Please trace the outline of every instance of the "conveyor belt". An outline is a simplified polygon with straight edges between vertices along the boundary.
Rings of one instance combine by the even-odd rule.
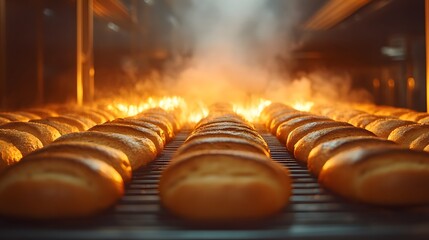
[[[153,164],[136,172],[132,182],[127,188],[125,196],[114,208],[98,216],[86,219],[49,222],[36,222],[6,219],[0,219],[0,239],[155,239],[305,239],[361,239],[365,238],[384,239],[407,239],[416,238],[429,239],[429,208],[397,209],[377,207],[348,202],[331,194],[319,186],[315,178],[311,176],[304,166],[296,162],[274,136],[262,131],[262,135],[270,146],[272,158],[288,167],[294,180],[291,204],[275,217],[255,223],[230,226],[194,226],[171,215],[160,206],[157,188],[158,179],[162,170],[166,165],[175,151],[183,142],[189,132],[180,132],[175,139],[167,145],[161,155]]]

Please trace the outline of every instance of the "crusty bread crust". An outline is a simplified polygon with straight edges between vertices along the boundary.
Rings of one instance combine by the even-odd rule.
[[[164,206],[177,215],[187,219],[199,221],[225,221],[248,220],[270,216],[283,208],[288,202],[291,191],[291,182],[287,170],[280,166],[263,155],[240,151],[220,150],[204,150],[192,152],[175,157],[167,168],[162,172],[159,188],[161,200]]]

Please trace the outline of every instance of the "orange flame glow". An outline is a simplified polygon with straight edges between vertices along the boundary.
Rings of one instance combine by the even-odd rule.
[[[260,98],[255,101],[252,101],[248,104],[234,104],[233,106],[233,110],[238,114],[242,115],[247,121],[251,122],[255,122],[260,119],[259,118],[260,114],[265,107],[271,104],[271,101],[264,99]]]
[[[308,101],[296,101],[293,105],[292,103],[292,107],[300,111],[308,111],[306,112],[310,111],[314,104],[314,102]]]

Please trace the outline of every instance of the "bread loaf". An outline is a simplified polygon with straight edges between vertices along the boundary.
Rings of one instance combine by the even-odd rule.
[[[362,128],[366,128],[367,125],[374,121],[387,118],[387,117],[373,115],[371,114],[360,114],[351,118],[348,122],[349,123],[354,126]]]
[[[53,119],[39,119],[37,120],[32,120],[31,122],[39,123],[53,127],[58,130],[61,135],[70,134],[68,133],[78,132],[79,130],[77,127],[64,123],[52,120]]]
[[[291,131],[287,139],[286,144],[288,150],[293,153],[294,151],[295,144],[303,137],[311,132],[326,128],[333,127],[346,126],[350,126],[352,125],[343,122],[327,121],[321,121],[319,122],[313,122],[302,125]]]
[[[63,153],[68,154],[78,154],[83,158],[93,158],[104,162],[113,167],[121,176],[124,182],[127,183],[131,181],[132,173],[131,165],[129,160],[127,156],[121,151],[111,147],[94,143],[86,142],[66,142],[60,143],[51,144],[31,153],[31,156],[38,155],[39,158],[41,155],[45,155],[49,156],[53,154],[59,154]]]
[[[414,124],[414,123],[410,121],[406,121],[398,119],[379,119],[372,122],[364,128],[372,132],[378,136],[387,139],[391,132],[397,128],[402,126]]]
[[[235,150],[244,151],[262,154],[265,156],[270,157],[269,151],[263,147],[261,145],[243,138],[229,137],[211,137],[209,138],[203,138],[197,139],[187,142],[178,149],[175,154],[177,155],[194,151],[205,150]]]
[[[303,137],[295,144],[294,149],[294,154],[295,158],[303,162],[307,162],[310,151],[320,144],[330,140],[342,138],[350,136],[374,136],[374,134],[364,129],[359,128],[351,126],[338,126],[334,127],[326,128],[314,131],[308,134]]]
[[[166,137],[166,141],[168,142],[169,141],[174,137],[174,133],[172,125],[166,121],[156,118],[148,116],[144,116],[140,117],[136,117],[132,118],[135,119],[139,121],[146,122],[159,126],[164,132]]]
[[[106,123],[98,125],[97,125],[88,130],[91,131],[95,131],[109,133],[117,133],[124,134],[137,137],[138,138],[146,138],[153,142],[156,148],[157,152],[157,154],[160,154],[164,147],[164,143],[162,139],[155,132],[150,129],[138,126],[128,125],[113,123]]]
[[[424,133],[418,137],[410,143],[410,148],[416,150],[421,150],[425,149],[426,146],[429,145],[429,132],[425,132],[427,133]]]
[[[240,151],[217,150],[213,151],[207,150],[203,151],[197,151],[175,157],[161,175],[159,186],[159,190],[162,204],[173,213],[183,218],[198,221],[218,222],[260,219],[274,214],[279,211],[288,203],[291,192],[291,182],[287,170],[272,161],[268,157],[258,154]]]
[[[43,146],[45,146],[61,136],[61,135],[58,130],[48,125],[38,123],[34,122],[11,122],[0,126],[1,129],[10,129],[28,133],[31,134],[40,140]]]
[[[36,155],[32,157],[25,158],[19,163],[8,169],[0,175],[0,214],[6,216],[18,218],[37,219],[50,219],[84,217],[97,213],[111,206],[122,196],[124,192],[122,178],[112,167],[105,163],[96,159],[88,158],[83,157],[77,154],[52,154],[48,156],[44,155],[39,157]]]
[[[429,132],[429,125],[417,124],[409,124],[411,125],[406,125],[399,127],[394,130],[389,134],[388,139],[395,142],[400,144],[406,147],[410,147],[411,143],[412,142],[420,136],[425,133]]]
[[[122,134],[114,133],[96,132],[88,131],[86,132],[72,133],[60,137],[53,143],[64,142],[87,142],[94,143],[111,147],[120,150],[126,154],[130,162],[132,170],[135,170],[148,163],[155,159],[157,153],[156,148],[153,142],[146,138],[139,138]]]
[[[0,129],[0,140],[2,140],[9,143],[14,145],[21,152],[22,156],[25,156],[30,153],[37,149],[42,148],[43,146],[42,142],[37,138],[31,134],[24,132],[16,130],[6,129]]]
[[[26,122],[30,120],[30,118],[24,116],[16,113],[10,112],[0,112],[0,117],[4,118],[10,121],[19,121]]]
[[[392,142],[378,137],[366,136],[350,136],[348,137],[344,137],[327,141],[319,145],[312,149],[308,157],[307,166],[310,172],[316,176],[318,176],[324,165],[328,160],[337,154],[354,148],[377,147],[382,147],[388,145],[396,145]]]
[[[332,121],[331,119],[324,117],[317,116],[313,115],[314,116],[307,116],[295,118],[289,120],[282,123],[277,129],[276,136],[282,143],[286,143],[288,137],[291,131],[292,131],[298,127],[307,123],[315,122],[328,121]]]
[[[18,148],[16,147],[12,144],[8,142],[1,140],[0,141],[0,152],[1,156],[0,167],[0,172],[1,172],[5,169],[21,160],[22,156],[22,155]]]
[[[138,126],[150,129],[153,131],[155,131],[161,138],[165,146],[166,140],[166,136],[162,128],[154,124],[146,122],[133,119],[125,119],[119,118],[121,119],[115,119],[115,120],[111,122],[113,123]]]
[[[322,185],[330,190],[347,198],[357,201],[373,204],[391,206],[404,206],[429,203],[429,160],[429,154],[421,151],[415,151],[398,147],[389,147],[385,146],[381,148],[377,147],[373,148],[361,148],[353,149],[337,154],[326,162],[319,176],[319,180]]]

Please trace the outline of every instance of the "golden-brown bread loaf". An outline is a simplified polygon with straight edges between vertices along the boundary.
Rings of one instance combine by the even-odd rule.
[[[354,117],[366,113],[364,112],[359,110],[351,109],[340,109],[339,111],[332,115],[332,119],[337,120],[335,121],[340,121],[347,122]]]
[[[194,130],[191,134],[195,134],[201,132],[220,131],[228,131],[245,132],[250,134],[255,135],[255,137],[261,138],[259,134],[255,130],[250,128],[243,124],[235,124],[237,125],[229,124],[222,124],[218,125],[214,125],[206,126],[195,129]]]
[[[12,113],[17,114],[25,117],[29,119],[29,120],[36,119],[42,119],[37,115],[29,112],[23,111],[16,111]]]
[[[411,112],[411,110],[402,108],[398,108],[387,106],[378,106],[378,110],[377,110],[373,113],[376,115],[388,116],[399,117],[404,114]]]
[[[0,152],[1,156],[0,167],[0,172],[7,168],[8,167],[16,163],[21,160],[22,156],[22,155],[18,148],[17,148],[12,144],[8,142],[1,140],[0,141]]]
[[[242,220],[252,220],[267,217],[279,211],[288,203],[291,192],[291,180],[287,170],[264,155],[240,151],[220,150],[211,151],[207,150],[202,150],[176,156],[162,173],[159,185],[159,190],[162,204],[173,213],[183,218],[198,221],[209,221],[218,222]]]
[[[202,138],[219,137],[231,137],[242,138],[253,142],[258,144],[268,151],[269,151],[269,147],[265,141],[258,133],[254,133],[249,131],[238,131],[230,130],[224,131],[218,130],[214,130],[212,131],[207,131],[195,133],[190,134],[186,140],[185,142],[189,142],[189,141]]]
[[[306,135],[314,131],[327,128],[341,126],[351,126],[350,124],[342,122],[338,122],[329,120],[326,121],[312,122],[304,124],[291,131],[288,137],[286,142],[286,146],[289,151],[293,153],[294,151],[295,144],[302,138]]]
[[[0,117],[7,119],[11,121],[19,121],[26,122],[30,120],[31,119],[27,117],[13,112],[0,112]]]
[[[397,128],[402,126],[414,124],[414,122],[401,120],[399,119],[379,119],[372,122],[365,127],[365,129],[372,132],[376,135],[380,137],[385,138],[387,139],[391,132]]]
[[[266,128],[268,129],[272,128],[271,127],[272,122],[284,115],[287,115],[299,113],[301,112],[297,110],[292,108],[284,108],[282,109],[281,109],[272,113],[269,117],[265,123]]]
[[[18,218],[37,219],[51,219],[85,217],[99,212],[113,205],[123,194],[124,190],[122,178],[111,166],[99,160],[90,158],[83,157],[78,154],[50,154],[52,155],[30,156],[24,159],[19,163],[8,169],[0,175],[0,214],[7,216]]]
[[[251,124],[242,122],[243,123],[233,122],[224,121],[220,122],[209,122],[194,129],[196,130],[193,131],[198,131],[200,130],[213,128],[225,126],[238,126],[247,128],[251,130],[255,131],[255,127]]]
[[[276,135],[277,130],[280,125],[282,123],[292,119],[297,118],[308,116],[312,116],[313,114],[307,112],[295,111],[297,112],[293,112],[281,115],[277,117],[272,120],[270,125],[268,129],[273,135]]]
[[[97,132],[87,131],[85,132],[81,132],[64,135],[57,139],[54,143],[61,142],[89,142],[107,146],[120,150],[126,154],[130,162],[132,170],[135,170],[148,163],[155,159],[157,153],[156,148],[153,142],[146,138],[139,138],[132,136],[128,136],[123,134],[113,133]]]
[[[261,145],[243,138],[229,137],[211,137],[209,138],[201,138],[189,141],[184,144],[176,151],[175,155],[177,155],[194,151],[205,150],[214,150],[218,149],[223,150],[236,150],[245,151],[262,154],[270,158],[270,153],[263,147]]]
[[[63,113],[60,115],[76,115],[88,118],[90,119],[97,124],[100,124],[105,122],[108,121],[108,118],[90,109],[78,108],[80,109],[66,109],[60,112]]]
[[[61,135],[58,130],[48,125],[38,123],[34,122],[11,122],[0,126],[1,129],[11,129],[29,133],[38,138],[45,147],[47,145],[56,139],[61,136]]]
[[[349,123],[354,126],[362,128],[364,128],[369,124],[374,121],[381,119],[385,119],[389,117],[380,116],[369,114],[360,114],[351,118],[348,122]]]
[[[11,122],[10,120],[2,117],[0,117],[0,125],[5,124]]]
[[[391,206],[403,206],[429,203],[429,167],[429,154],[422,151],[416,151],[393,146],[383,146],[382,148],[378,147],[368,148],[358,148],[349,150],[336,155],[326,162],[319,176],[319,181],[323,186],[336,193],[350,199],[373,204]]]
[[[429,124],[429,117],[425,117],[421,119],[418,121],[418,123],[423,124]]]
[[[120,118],[115,120],[111,122],[121,124],[138,126],[150,129],[154,131],[160,136],[163,141],[163,142],[165,146],[166,140],[166,136],[162,128],[154,124],[142,121],[137,120],[135,119],[131,119],[127,118],[127,119]]]
[[[337,154],[347,150],[355,148],[376,147],[382,147],[386,145],[395,145],[395,143],[378,137],[366,136],[350,136],[331,140],[323,143],[312,149],[308,157],[307,166],[310,172],[317,176],[318,176],[324,165],[328,160]]]
[[[424,117],[429,117],[429,114],[425,112],[408,112],[408,113],[401,115],[399,118],[402,120],[412,121],[417,122],[421,119],[426,118]]]
[[[48,118],[48,120],[52,120],[53,121],[67,124],[75,127],[80,131],[84,131],[90,128],[84,123],[86,122],[84,122],[73,116],[62,115],[60,116]]]
[[[429,146],[429,132],[425,132],[427,133],[424,133],[411,142],[409,147],[411,148],[409,149],[420,150],[426,149],[425,148],[428,144]]]
[[[266,122],[267,118],[271,115],[270,114],[279,109],[283,109],[285,108],[292,109],[291,107],[286,105],[282,103],[276,102],[274,102],[267,106],[262,110],[260,115],[260,119],[262,122]]]
[[[88,130],[90,131],[94,131],[110,133],[116,133],[128,135],[137,137],[138,138],[146,138],[153,142],[157,150],[157,154],[160,154],[164,147],[164,143],[160,136],[158,136],[156,132],[155,132],[150,129],[138,126],[132,125],[128,125],[113,123],[106,123],[98,125],[97,125]]]
[[[70,117],[78,120],[80,122],[74,124],[79,124],[79,126],[85,130],[82,131],[89,129],[91,127],[96,125],[96,123],[91,119],[85,116],[74,114],[70,113],[72,114],[68,114],[62,115],[61,116],[70,118]],[[71,124],[74,126],[76,125]]]
[[[37,149],[42,148],[43,146],[42,142],[36,137],[33,135],[29,133],[16,130],[8,129],[0,129],[0,140],[2,140],[9,143],[14,145],[21,152],[22,156],[25,156],[30,153]]]
[[[157,118],[145,116],[141,117],[137,117],[133,118],[130,119],[135,119],[139,121],[146,122],[159,126],[164,132],[166,137],[166,140],[167,142],[171,140],[174,136],[174,134],[172,126],[167,122]]]
[[[177,126],[173,123],[175,122],[171,122],[169,118],[161,114],[147,113],[143,113],[134,118],[139,119],[143,119],[146,117],[156,119],[162,122],[167,125],[169,129],[171,129],[172,134],[173,132],[172,138],[174,135],[174,133],[179,129],[176,129]]]
[[[53,119],[39,119],[37,120],[32,120],[29,122],[33,122],[42,124],[47,125],[53,127],[58,130],[61,135],[70,134],[68,133],[78,132],[79,130],[77,127],[64,123],[52,120]]]
[[[214,124],[219,123],[224,123],[224,124],[228,123],[232,123],[243,124],[243,123],[247,125],[252,126],[252,125],[248,123],[240,117],[238,116],[232,115],[234,116],[223,115],[215,117],[213,117],[209,115],[205,118],[201,119],[195,126],[194,128],[197,129],[202,127],[206,125]]]
[[[54,111],[50,109],[46,108],[29,108],[31,109],[26,109],[23,111],[34,114],[38,116],[42,119],[45,118],[58,116],[58,114]]]
[[[282,143],[286,143],[286,141],[291,131],[292,131],[298,127],[307,123],[323,121],[333,121],[330,119],[325,117],[313,115],[314,116],[307,116],[291,119],[282,123],[277,129],[276,136]]]
[[[352,126],[340,126],[334,127],[326,128],[311,132],[303,137],[295,144],[294,149],[294,154],[295,158],[303,162],[307,162],[309,154],[310,154],[311,150],[318,146],[318,145],[330,140],[337,139],[350,136],[374,136],[374,134],[364,129],[359,128]]]
[[[173,127],[173,131],[176,132],[181,128],[180,123],[174,115],[159,107],[154,107],[156,108],[151,108],[144,111],[141,115],[144,116],[144,115],[149,116],[157,116],[157,115],[161,116],[165,118],[171,123]]]
[[[412,142],[420,136],[425,133],[429,132],[429,125],[419,124],[409,124],[411,125],[407,125],[399,127],[394,130],[389,134],[388,139],[395,142],[400,144],[406,147],[410,147],[411,142]]]
[[[131,182],[132,172],[131,165],[129,160],[127,156],[121,151],[111,147],[99,144],[87,142],[67,142],[61,143],[57,143],[51,144],[33,152],[30,154],[33,158],[34,155],[47,155],[64,153],[71,154],[78,154],[84,158],[94,158],[99,160],[105,162],[114,168],[121,176],[125,184]]]

